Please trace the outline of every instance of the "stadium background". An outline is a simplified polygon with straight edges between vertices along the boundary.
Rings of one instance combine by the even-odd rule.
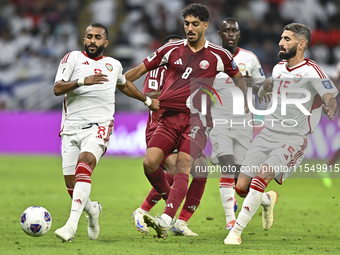
[[[184,37],[181,10],[188,4],[194,1],[175,0],[171,1],[151,0],[114,0],[83,1],[77,0],[58,1],[54,0],[1,0],[0,5],[0,153],[19,153],[60,154],[60,145],[59,132],[63,97],[55,97],[52,92],[55,74],[60,60],[68,51],[83,49],[82,40],[86,26],[93,22],[101,22],[109,28],[110,44],[105,53],[118,59],[122,62],[125,71],[139,64],[144,58],[160,46],[163,38],[169,34],[178,34]],[[210,1],[196,1],[208,5],[211,12],[210,25],[205,36],[211,41],[221,44],[217,32],[221,20],[226,17],[233,17],[238,20],[241,30],[240,47],[253,51],[258,57],[268,78],[273,66],[280,60],[277,56],[278,43],[283,26],[290,22],[299,22],[307,25],[313,30],[311,46],[306,53],[307,57],[315,60],[333,80],[337,82],[336,64],[340,62],[340,2],[333,0],[271,0],[231,1],[214,0]],[[116,97],[115,131],[107,155],[143,156],[145,148],[144,137],[145,121],[147,117],[147,109],[139,102],[128,98],[117,90]],[[330,122],[323,116],[321,123],[311,138],[306,157],[325,159],[340,146],[340,136],[338,121]],[[136,81],[136,85],[141,91],[143,78]],[[210,143],[206,151],[209,155]]]

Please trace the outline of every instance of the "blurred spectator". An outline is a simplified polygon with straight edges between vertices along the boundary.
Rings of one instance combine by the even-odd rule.
[[[312,59],[321,65],[328,64],[330,57],[330,51],[328,47],[322,42],[321,41],[317,41],[315,44],[310,47],[310,49],[309,49],[312,56]]]

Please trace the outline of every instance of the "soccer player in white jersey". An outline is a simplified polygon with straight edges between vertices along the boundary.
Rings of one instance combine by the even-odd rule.
[[[254,118],[250,112],[244,115],[233,115],[233,101],[231,92],[226,85],[234,86],[232,79],[226,74],[221,72],[215,78],[214,86],[223,104],[212,105],[211,112],[214,120],[224,120],[220,124],[216,124],[211,130],[209,135],[212,146],[211,162],[214,164],[220,164],[223,170],[219,184],[222,203],[226,217],[226,227],[228,231],[235,225],[235,218],[234,205],[235,201],[234,188],[235,183],[234,178],[238,176],[243,159],[250,144],[253,138],[253,125],[250,121]],[[240,35],[240,31],[238,23],[234,18],[225,18],[220,25],[219,35],[222,41],[222,46],[231,52],[235,61],[238,66],[240,71],[246,79],[248,87],[253,87],[253,92],[257,92],[265,79],[260,62],[254,53],[241,48],[237,46]],[[216,100],[218,101],[217,95],[214,95]],[[226,125],[224,121],[228,122]]]
[[[109,45],[107,28],[100,23],[93,23],[86,28],[84,40],[85,51],[73,51],[65,55],[61,61],[55,78],[54,91],[55,96],[65,95],[63,107],[63,118],[60,134],[62,141],[62,164],[64,177],[67,189],[72,199],[71,213],[67,222],[62,228],[55,230],[55,235],[65,242],[74,239],[80,217],[83,210],[88,214],[88,235],[90,239],[97,239],[99,235],[99,228],[98,219],[102,207],[99,202],[92,202],[89,198],[91,187],[91,175],[101,156],[105,153],[113,127],[114,120],[113,116],[115,109],[115,94],[116,84],[120,91],[129,96],[144,102],[152,110],[158,110],[159,106],[158,100],[149,98],[143,95],[131,82],[127,81],[122,73],[123,69],[119,61],[110,57],[103,56],[103,51]]]
[[[280,62],[273,68],[272,75],[259,90],[258,94],[260,99],[273,92],[271,103],[267,108],[273,112],[265,116],[264,123],[265,127],[252,143],[246,154],[236,186],[240,196],[246,196],[234,226],[224,241],[225,244],[240,245],[242,232],[259,207],[263,206],[262,218],[263,228],[268,231],[273,225],[273,212],[278,196],[275,191],[264,192],[269,182],[274,179],[280,184],[294,172],[304,158],[309,134],[313,132],[320,119],[322,110],[332,121],[336,112],[337,104],[335,97],[338,92],[331,80],[327,77],[323,71],[314,61],[304,58],[304,53],[311,39],[311,32],[307,26],[296,23],[291,23],[284,27],[279,44],[279,57],[284,60]],[[250,182],[250,187],[248,195],[246,192]]]

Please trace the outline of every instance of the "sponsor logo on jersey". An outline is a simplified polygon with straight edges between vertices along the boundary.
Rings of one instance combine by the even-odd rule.
[[[331,82],[329,81],[331,80],[324,80],[326,81],[322,81],[323,86],[327,89],[332,89],[333,87]]]
[[[156,56],[156,52],[155,52],[151,54],[147,57],[147,59],[149,62],[153,60],[157,55]]]
[[[174,62],[174,64],[181,65],[183,65],[181,58],[179,59],[178,60]]]
[[[233,59],[231,63],[234,70],[235,68],[236,70],[237,66],[234,60]]]
[[[81,64],[85,65],[89,65],[89,63],[90,62],[86,61]]]
[[[109,63],[106,63],[105,65],[107,69],[111,72],[113,70],[113,66]]]
[[[202,60],[199,65],[199,67],[203,70],[207,70],[208,69],[210,64],[209,63],[207,60]]]
[[[241,72],[242,70],[242,72],[245,71],[246,67],[246,64],[242,63],[239,63],[238,66]]]
[[[302,77],[303,76],[299,74],[294,77],[294,82],[296,83],[300,81]]]

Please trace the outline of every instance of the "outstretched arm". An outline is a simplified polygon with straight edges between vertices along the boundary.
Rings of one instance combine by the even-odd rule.
[[[54,85],[54,94],[57,96],[64,95],[73,90],[80,87],[81,86],[87,86],[97,84],[102,84],[105,82],[109,81],[106,77],[108,76],[107,75],[100,73],[96,73],[98,74],[91,75],[84,78],[71,81],[67,81],[61,80],[57,81]]]
[[[141,64],[135,68],[131,69],[124,74],[127,80],[133,82],[139,78],[143,75],[148,72],[147,68],[145,66],[143,62],[142,64]]]
[[[126,83],[123,85],[117,85],[117,87],[121,92],[130,97],[141,101],[145,103],[144,104],[148,106],[150,110],[154,111],[158,111],[159,109],[159,100],[155,99],[152,99],[142,94],[136,87],[132,82],[127,79],[126,78]]]
[[[337,107],[337,103],[335,98],[334,98],[333,94],[329,93],[327,93],[323,95],[322,100],[325,102],[326,106],[324,104],[322,105],[323,111],[332,121],[334,120],[334,116],[336,113]]]

